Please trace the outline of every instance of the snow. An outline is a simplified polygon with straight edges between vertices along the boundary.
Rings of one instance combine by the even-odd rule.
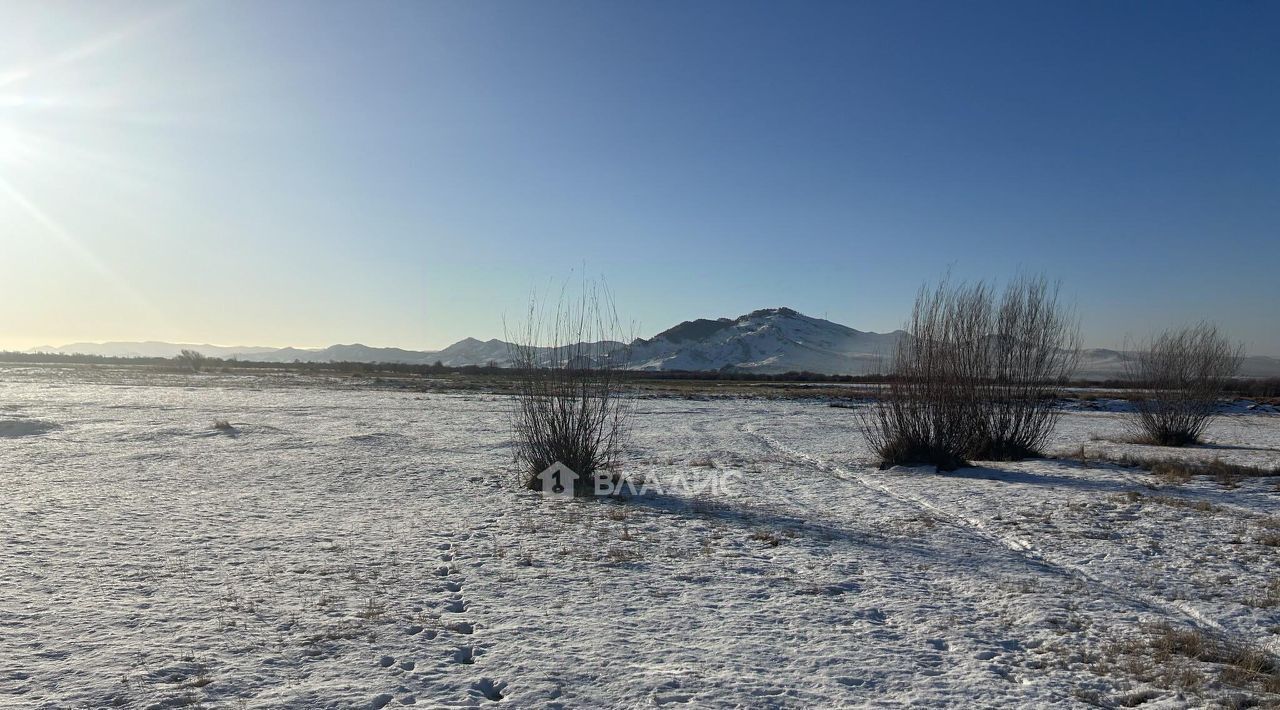
[[[732,320],[685,322],[646,341],[634,343],[630,355],[632,368],[644,370],[715,370],[727,366],[742,371],[762,373],[779,373],[791,371],[806,371],[830,374],[862,374],[878,370],[902,332],[883,334],[859,331],[826,320],[809,317],[787,308],[757,310]]]
[[[1241,691],[1212,684],[1192,694],[1099,671],[1091,657],[1164,619],[1280,651],[1280,608],[1253,603],[1280,574],[1277,550],[1256,541],[1280,511],[1276,479],[1249,479],[1230,490],[1209,479],[1169,486],[1138,470],[1060,460],[989,464],[944,475],[923,469],[876,470],[851,410],[809,401],[640,399],[627,469],[655,480],[708,481],[736,471],[727,491],[649,493],[624,501],[555,501],[511,489],[505,400],[495,395],[443,395],[372,389],[359,380],[198,375],[101,377],[86,369],[0,369],[0,423],[0,532],[0,706],[29,708],[222,706],[263,708],[436,707],[1071,707],[1149,697],[1142,707],[1192,707]],[[1217,447],[1178,454],[1280,466],[1280,416],[1252,413],[1229,417],[1211,431]],[[1057,451],[1152,453],[1121,442],[1119,414],[1083,411],[1064,414],[1052,446]]]

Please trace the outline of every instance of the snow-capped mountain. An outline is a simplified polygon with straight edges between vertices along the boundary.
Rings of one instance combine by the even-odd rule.
[[[631,346],[629,360],[631,368],[645,370],[723,370],[763,373],[806,371],[827,374],[862,374],[874,372],[882,368],[897,341],[904,333],[900,331],[884,334],[860,331],[826,320],[806,316],[788,308],[760,309],[734,319],[727,318],[686,321],[647,340],[637,340]]]
[[[510,364],[510,351],[511,345],[507,342],[496,338],[484,341],[468,337],[443,349],[437,353],[437,359],[448,366],[484,365],[492,362],[501,366],[506,366]]]

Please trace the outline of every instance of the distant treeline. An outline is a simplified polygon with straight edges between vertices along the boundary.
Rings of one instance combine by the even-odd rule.
[[[230,368],[260,370],[283,370],[301,372],[330,372],[348,374],[449,374],[453,373],[472,374],[501,374],[506,369],[493,364],[478,366],[446,366],[441,363],[427,364],[349,362],[306,362],[298,360],[291,362],[274,362],[219,358],[202,355],[197,362],[202,369],[213,370]],[[191,370],[190,362],[178,357],[134,357],[52,353],[31,353],[0,351],[0,362],[42,364],[73,364],[146,366],[168,369]]]
[[[511,370],[493,363],[482,365],[448,366],[438,362],[430,364],[344,362],[271,362],[203,357],[198,366],[205,371],[215,371],[228,369],[265,370],[352,375],[484,376],[497,377],[511,376]],[[886,383],[892,378],[881,374],[855,375],[831,375],[802,371],[771,374],[742,372],[727,370],[713,371],[624,371],[623,377],[635,380],[788,383]],[[192,367],[176,358],[150,357],[123,357],[82,354],[32,353],[0,351],[0,363],[118,365],[144,366],[173,371],[189,371]],[[1280,397],[1280,378],[1253,379],[1237,377],[1226,390],[1234,396],[1271,398]],[[1133,382],[1121,379],[1077,380],[1059,382],[1063,386],[1086,386],[1120,390],[1133,388]]]
[[[268,362],[201,356],[197,365],[206,371],[227,368],[281,370],[305,372],[328,372],[348,374],[485,375],[493,376],[510,375],[511,369],[492,363],[481,365],[448,366],[440,362],[429,364],[352,362],[342,361],[318,362]],[[768,382],[814,382],[851,383],[884,381],[881,375],[830,375],[808,372],[792,372],[777,374],[750,373],[723,370],[719,371],[624,371],[624,376],[636,379]],[[182,370],[191,370],[190,361],[181,358],[104,356],[87,354],[33,353],[0,351],[0,362],[42,364],[130,365]]]

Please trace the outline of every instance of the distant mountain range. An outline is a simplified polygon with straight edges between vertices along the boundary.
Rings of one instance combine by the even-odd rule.
[[[809,317],[788,308],[761,309],[736,318],[700,319],[683,322],[650,338],[632,341],[628,359],[632,369],[658,371],[681,370],[705,371],[722,370],[768,374],[801,371],[829,374],[869,374],[883,370],[897,341],[906,334],[902,330],[884,333],[860,331],[823,319]],[[33,348],[30,352],[100,355],[122,357],[171,357],[188,348],[217,358],[272,362],[377,362],[458,366],[495,364],[503,367],[511,365],[510,344],[497,338],[486,341],[467,338],[439,351],[419,351],[365,346],[361,344],[333,345],[322,349],[243,347],[149,342],[74,343],[66,346]],[[1121,376],[1132,353],[1105,349],[1082,350],[1077,378],[1104,379]],[[1240,374],[1252,377],[1280,377],[1280,357],[1253,356],[1246,358]],[[604,349],[622,349],[623,343],[608,343]]]

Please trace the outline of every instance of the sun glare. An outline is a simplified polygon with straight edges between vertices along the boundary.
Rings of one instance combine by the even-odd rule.
[[[8,163],[16,158],[20,154],[22,144],[19,132],[11,126],[4,123],[0,123],[0,163]]]
[[[118,109],[131,109],[127,86],[104,87],[93,80],[95,63],[106,60],[126,64],[138,61],[136,39],[175,11],[169,8],[133,20],[111,30],[58,46],[53,40],[24,42],[21,46],[34,48],[28,56],[10,57],[11,66],[0,66],[0,203],[12,217],[7,233],[53,245],[69,262],[82,264],[140,307],[142,313],[155,311],[147,299],[99,254],[108,251],[101,243],[95,244],[95,234],[79,234],[74,225],[85,223],[84,200],[123,185],[143,168],[111,131]],[[68,180],[90,189],[63,189],[54,195],[40,189],[40,185]],[[109,91],[110,101],[103,101],[104,91]]]

